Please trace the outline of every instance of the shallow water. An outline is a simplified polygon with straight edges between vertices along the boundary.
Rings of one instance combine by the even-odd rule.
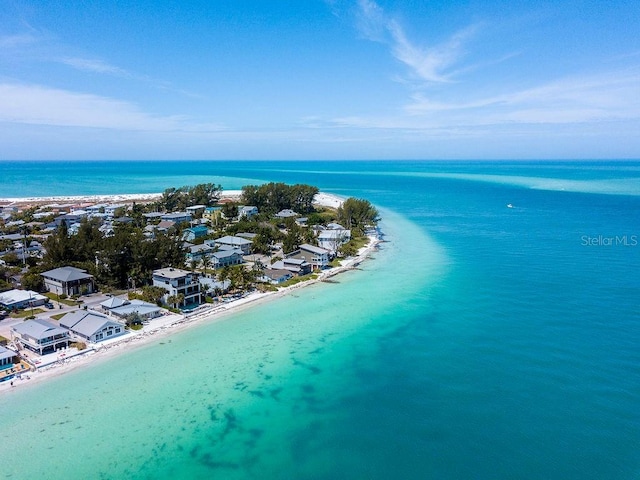
[[[637,163],[546,164],[375,162],[222,163],[200,164],[201,172],[223,171],[227,177],[313,183],[330,192],[368,198],[383,208],[383,228],[389,240],[361,269],[335,277],[337,281],[302,289],[287,297],[243,311],[222,322],[205,323],[130,352],[62,376],[44,384],[14,389],[0,399],[0,430],[34,454],[1,466],[7,477],[86,478],[411,478],[634,479],[640,474],[640,362],[639,343],[640,245],[631,244],[640,227],[640,198],[610,189],[607,194],[535,188],[528,184],[488,181],[480,175],[600,182],[621,178],[635,187],[640,170]],[[179,162],[153,164],[153,192],[161,172],[178,172]],[[125,176],[145,190],[143,167],[138,164]],[[627,237],[627,244],[584,240]],[[136,193],[123,183],[121,193]],[[109,192],[64,191],[68,194]]]

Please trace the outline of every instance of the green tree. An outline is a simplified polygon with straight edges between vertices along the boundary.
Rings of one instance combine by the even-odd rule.
[[[30,271],[26,273],[22,276],[21,283],[24,289],[40,292],[44,290],[44,282],[43,278],[39,273]]]
[[[344,201],[342,205],[337,210],[337,219],[345,228],[355,230],[360,235],[364,234],[366,227],[370,225],[375,225],[379,220],[379,214],[377,210],[368,200],[362,199],[358,199],[351,197]]]

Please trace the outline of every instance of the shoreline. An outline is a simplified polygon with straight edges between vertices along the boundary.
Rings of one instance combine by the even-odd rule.
[[[8,205],[15,205],[20,206],[33,205],[44,206],[48,204],[73,203],[81,204],[92,203],[103,203],[126,202],[142,201],[149,202],[155,201],[161,197],[163,193],[150,193],[146,194],[107,194],[85,195],[39,196],[41,197],[6,197],[0,198],[0,203]],[[314,202],[322,206],[336,208],[342,203],[344,199],[338,195],[320,192],[314,198]],[[219,199],[239,199],[242,194],[242,190],[223,190]]]
[[[89,366],[99,361],[107,360],[113,356],[148,344],[157,338],[163,338],[189,328],[206,323],[224,321],[231,315],[251,307],[256,307],[260,304],[275,300],[301,288],[310,287],[337,275],[354,269],[362,262],[368,259],[381,242],[380,235],[368,235],[368,243],[358,251],[357,255],[342,260],[340,266],[321,271],[316,278],[299,283],[271,292],[253,292],[242,298],[220,305],[203,304],[194,311],[181,316],[171,315],[166,323],[157,322],[155,326],[151,323],[159,319],[151,320],[148,329],[129,333],[120,338],[113,339],[107,343],[93,344],[84,352],[79,352],[65,358],[24,373],[21,378],[14,378],[12,382],[0,382],[0,394],[7,390],[11,391],[17,387],[38,384],[49,379],[58,377],[76,369]],[[343,199],[335,195],[323,193],[319,193],[315,202],[321,205],[333,207],[342,203]]]

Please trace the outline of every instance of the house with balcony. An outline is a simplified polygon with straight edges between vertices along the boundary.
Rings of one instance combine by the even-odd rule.
[[[41,273],[44,280],[45,288],[50,292],[59,295],[65,295],[69,296],[87,294],[95,292],[96,290],[93,276],[89,274],[84,270],[69,266],[65,266]]]
[[[18,374],[28,371],[30,367],[26,362],[22,361],[17,353],[1,345],[0,346],[0,382],[11,380]]]
[[[33,319],[17,324],[11,328],[11,332],[12,338],[20,344],[23,348],[27,348],[42,355],[46,353],[53,352],[61,348],[69,347],[70,339],[69,331],[65,328],[56,325],[41,319]]]
[[[220,268],[227,266],[238,265],[242,264],[244,261],[243,256],[241,251],[237,249],[223,249],[225,250],[214,251],[210,256],[211,262],[212,260],[212,265],[215,269]]]
[[[285,257],[283,260],[275,261],[271,266],[272,269],[281,270],[286,270],[297,276],[301,276],[311,273],[312,267],[305,259],[289,257]]]
[[[202,301],[201,289],[197,273],[184,270],[178,268],[168,267],[161,269],[155,270],[152,277],[154,286],[158,286],[167,290],[167,294],[163,296],[163,301],[168,304],[167,300],[171,297],[175,299],[182,295],[180,302],[171,302],[172,305],[178,305],[179,308],[194,305],[199,305]]]
[[[222,212],[221,207],[206,207],[203,213],[203,220],[204,220],[211,225],[215,225],[221,218],[221,214]]]
[[[288,256],[290,258],[302,259],[311,265],[313,269],[322,269],[328,267],[329,263],[329,258],[330,252],[326,249],[308,244],[301,244],[299,249]]]

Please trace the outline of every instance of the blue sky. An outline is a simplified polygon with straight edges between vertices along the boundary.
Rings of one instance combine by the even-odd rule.
[[[0,159],[455,159],[640,158],[640,1],[423,1],[400,0],[164,1],[111,2],[0,0]]]

